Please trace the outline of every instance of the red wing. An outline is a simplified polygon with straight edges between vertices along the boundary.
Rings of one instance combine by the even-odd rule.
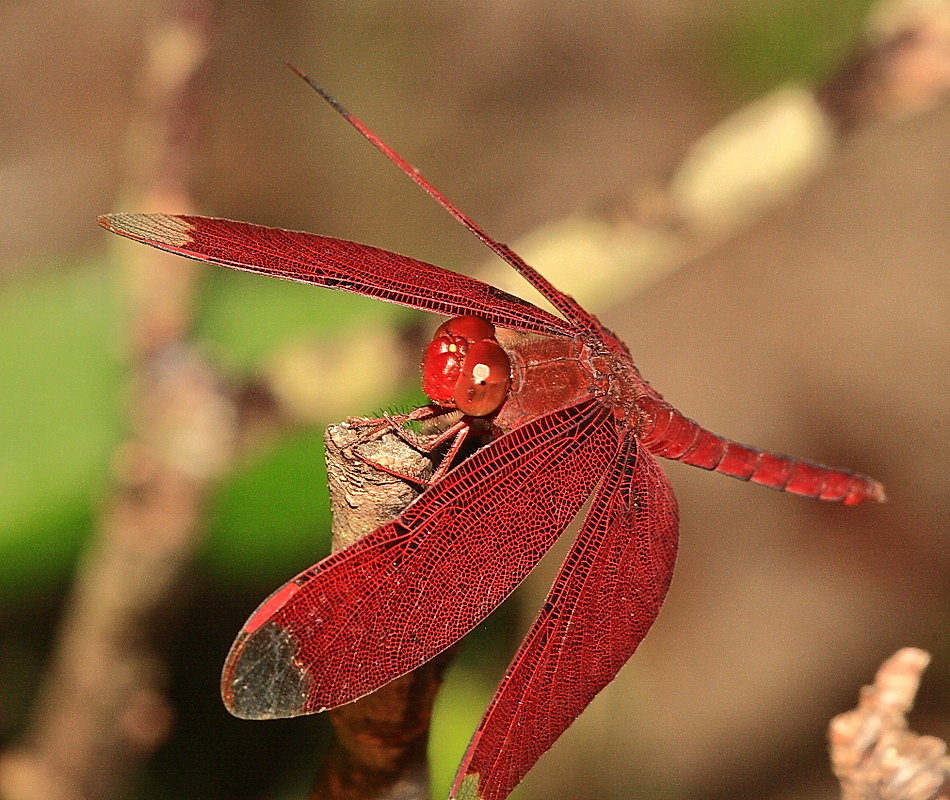
[[[592,399],[543,416],[494,440],[429,488],[394,521],[300,574],[265,601],[247,622],[232,647],[222,676],[222,694],[229,711],[243,718],[276,718],[317,712],[355,700],[432,658],[467,633],[496,607],[530,571],[583,505],[620,446],[611,411]]]
[[[678,527],[676,500],[668,481],[655,459],[629,435],[621,448],[621,456],[604,479],[581,530],[540,613],[498,689],[469,746],[453,787],[452,798],[469,800],[504,800],[541,756],[620,669],[649,630],[665,597],[675,561]]]
[[[156,214],[111,214],[99,218],[100,225],[115,233],[173,253],[232,268],[350,292],[448,316],[476,315],[508,329],[572,337],[576,331],[572,325],[519,298],[482,282],[412,258],[345,240],[221,219],[193,216]]]

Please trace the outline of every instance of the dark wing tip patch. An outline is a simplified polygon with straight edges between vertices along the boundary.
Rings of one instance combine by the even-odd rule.
[[[308,713],[307,700],[311,681],[307,672],[297,661],[298,644],[296,638],[286,629],[272,621],[260,626],[253,634],[241,636],[233,645],[224,668],[221,690],[224,703],[231,714],[244,719],[273,719],[294,717]]]

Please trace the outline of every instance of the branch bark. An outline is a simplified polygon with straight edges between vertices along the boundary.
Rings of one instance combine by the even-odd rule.
[[[427,757],[428,732],[433,703],[452,649],[363,699],[328,712],[334,728],[335,738],[310,796],[312,800],[425,800],[430,796]],[[397,516],[418,494],[422,485],[410,483],[373,466],[368,461],[424,481],[436,467],[432,460],[392,433],[359,445],[360,430],[344,424],[328,427],[326,435],[326,452],[333,523],[333,550],[345,547]]]

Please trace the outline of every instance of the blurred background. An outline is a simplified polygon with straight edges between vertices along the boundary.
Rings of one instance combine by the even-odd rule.
[[[361,298],[205,267],[156,279],[129,249],[94,224],[107,211],[197,212],[354,239],[472,274],[487,268],[484,249],[323,105],[281,62],[294,61],[328,87],[493,236],[512,245],[626,340],[642,373],[675,405],[721,435],[874,475],[889,489],[887,505],[846,509],[785,496],[673,464],[667,465],[681,505],[681,556],[665,609],[637,655],[522,784],[519,798],[832,798],[840,794],[827,763],[826,726],[830,717],[852,706],[881,661],[902,645],[918,645],[934,654],[911,724],[946,738],[950,663],[947,618],[947,277],[950,255],[950,52],[946,4],[803,0],[510,2],[26,2],[0,5],[0,199],[0,744],[10,753],[36,753],[70,727],[58,715],[87,700],[52,651],[74,604],[102,607],[80,577],[109,539],[152,529],[121,523],[141,499],[138,448],[158,431],[203,429],[194,458],[165,487],[180,544],[148,644],[154,691],[136,705],[139,760],[110,795],[142,798],[290,797],[305,794],[327,731],[321,718],[249,724],[229,717],[218,697],[218,673],[233,636],[261,598],[330,548],[321,429],[334,420],[422,403],[415,372],[418,349],[439,320]],[[469,638],[437,702],[432,738],[434,797],[443,796],[469,736],[557,568],[548,558],[514,598]],[[148,396],[156,365],[142,366],[171,340],[198,372],[187,400]],[[944,22],[894,40],[897,5]],[[172,311],[148,310],[156,291],[170,293]],[[153,426],[156,407],[179,415]]]

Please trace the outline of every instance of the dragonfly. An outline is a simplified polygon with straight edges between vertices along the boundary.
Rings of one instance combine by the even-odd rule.
[[[265,599],[240,630],[222,669],[222,698],[230,713],[248,719],[284,718],[324,711],[357,700],[430,660],[462,638],[507,598],[589,501],[580,530],[541,609],[501,681],[463,756],[450,793],[451,800],[503,800],[632,655],[655,621],[669,587],[677,551],[679,522],[675,495],[656,457],[671,459],[797,495],[850,505],[886,499],[881,483],[863,475],[740,444],[706,430],[672,406],[641,376],[626,345],[570,296],[555,287],[510,248],[488,235],[377,135],[308,76],[293,68],[359,133],[547,299],[555,314],[478,280],[399,254],[342,239],[203,216],[117,213],[100,217],[100,225],[119,235],[182,256],[231,268],[358,294],[449,317],[436,332],[423,357],[423,386],[431,403],[401,418],[378,420],[380,428],[417,419],[454,417],[437,440],[449,448],[426,489],[393,520],[295,576]],[[471,455],[459,455],[463,441],[486,432],[488,440]]]

